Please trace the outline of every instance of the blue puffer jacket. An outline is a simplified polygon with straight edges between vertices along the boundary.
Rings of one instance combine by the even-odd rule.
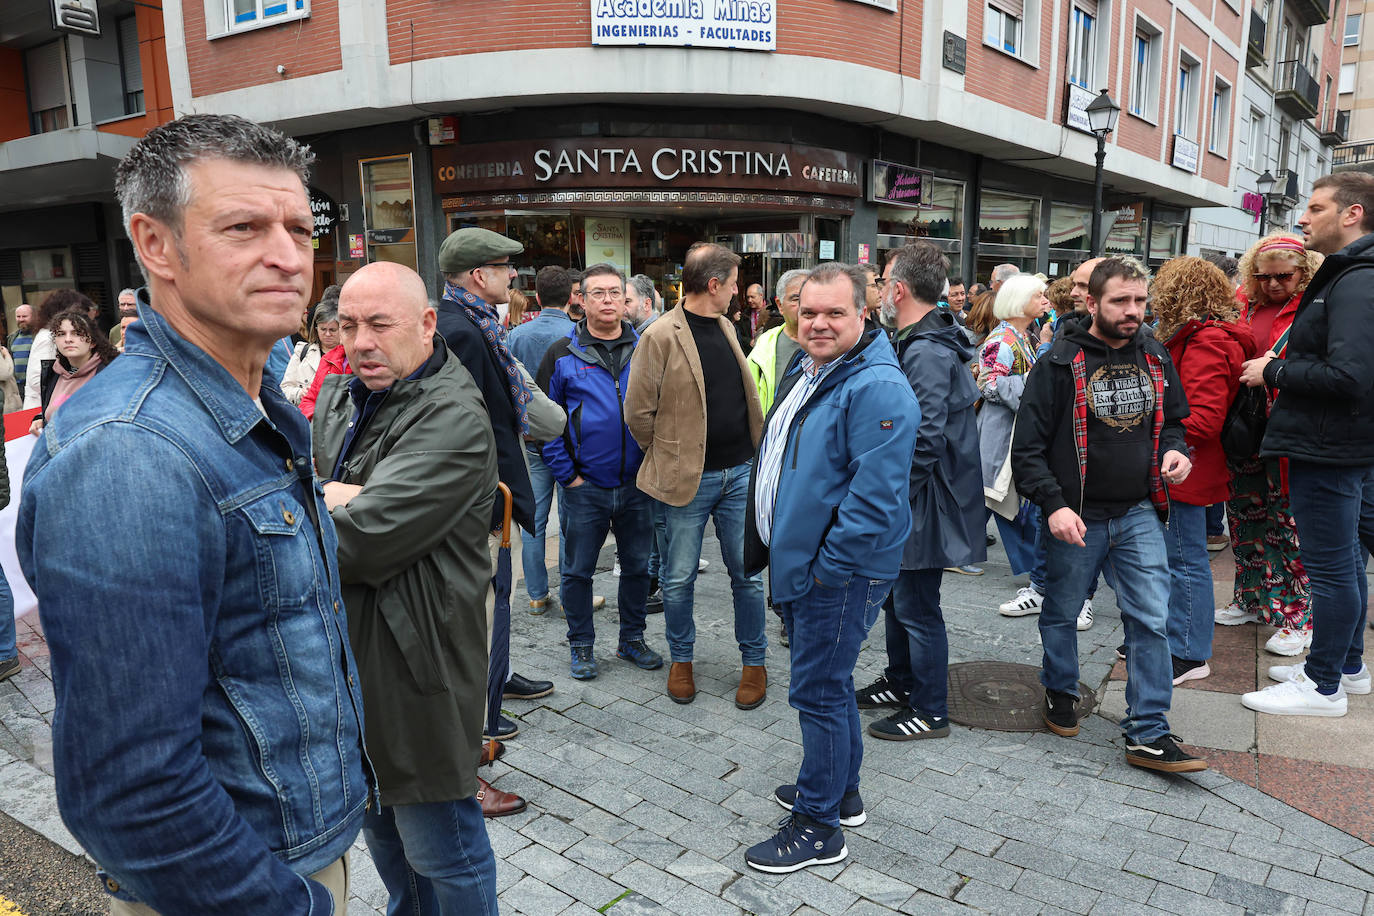
[[[896,578],[911,525],[909,481],[921,409],[884,331],[867,332],[823,381],[794,418],[787,437],[775,504],[770,548],[760,542],[755,522],[755,481],[751,481],[750,501],[746,519],[746,565],[752,572],[769,566],[773,601],[786,602],[800,600],[817,580],[829,587],[841,587],[854,577],[889,580]],[[794,359],[779,385],[773,408],[782,403],[801,375],[801,359]]]
[[[565,486],[579,476],[599,487],[612,488],[634,482],[644,454],[624,424],[624,394],[627,387],[631,360],[639,336],[630,324],[622,321],[621,337],[611,342],[592,337],[584,319],[572,328],[567,336],[549,347],[536,379],[541,388],[567,412],[568,420],[563,435],[544,444],[540,453],[556,480]]]

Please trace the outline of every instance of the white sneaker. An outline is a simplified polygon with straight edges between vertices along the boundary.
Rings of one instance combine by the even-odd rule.
[[[1284,627],[1277,631],[1265,644],[1265,650],[1273,654],[1284,656],[1296,656],[1301,654],[1311,646],[1312,638],[1312,629],[1300,630]]]
[[[1094,622],[1093,613],[1093,608],[1091,599],[1085,599],[1077,619],[1076,627],[1078,631],[1085,631],[1091,628]]]
[[[1371,693],[1371,675],[1367,665],[1362,665],[1360,671],[1352,675],[1341,674],[1341,687],[1346,694],[1365,695]],[[1293,680],[1298,673],[1305,673],[1305,665],[1301,663],[1294,665],[1271,666],[1268,670],[1268,678],[1281,683],[1286,681]]]
[[[698,573],[705,571],[709,567],[710,563],[707,559],[701,558],[698,564]]]
[[[1243,695],[1240,700],[1245,707],[1260,712],[1276,715],[1300,715],[1330,717],[1341,717],[1347,713],[1347,700],[1345,690],[1339,686],[1334,695],[1329,696],[1319,693],[1315,684],[1302,672],[1297,672],[1292,679]]]
[[[1217,625],[1233,626],[1258,621],[1257,615],[1243,611],[1234,604],[1214,610],[1214,620]]]
[[[1032,615],[1039,613],[1045,597],[1032,586],[1027,586],[1019,589],[1014,599],[999,606],[999,613],[1004,616],[1017,617]]]

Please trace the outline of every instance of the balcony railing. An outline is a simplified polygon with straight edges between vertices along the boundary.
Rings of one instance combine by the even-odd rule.
[[[1331,16],[1331,0],[1288,0],[1286,6],[1299,21],[1301,25],[1309,27],[1319,25],[1328,21]]]
[[[1252,9],[1250,13],[1250,23],[1247,44],[1247,67],[1255,67],[1262,66],[1266,59],[1265,49],[1266,45],[1267,25],[1264,19],[1257,11]]]
[[[1278,66],[1278,77],[1275,89],[1275,103],[1287,113],[1296,119],[1303,120],[1316,117],[1320,106],[1320,89],[1318,83],[1298,59],[1281,62]]]
[[[1347,141],[1348,135],[1350,115],[1349,111],[1333,109],[1328,109],[1322,116],[1319,132],[1319,140],[1330,147]]]
[[[1333,152],[1333,166],[1342,166],[1351,167],[1368,163],[1374,162],[1374,142],[1367,142],[1336,148]]]
[[[1290,205],[1297,200],[1300,191],[1299,180],[1299,175],[1296,170],[1288,169],[1280,169],[1275,171],[1276,182],[1272,193]]]

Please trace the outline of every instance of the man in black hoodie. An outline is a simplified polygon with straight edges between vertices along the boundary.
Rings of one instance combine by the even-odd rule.
[[[1278,391],[1262,445],[1262,455],[1287,457],[1291,504],[1311,585],[1312,647],[1304,664],[1270,667],[1268,676],[1279,683],[1241,697],[1246,708],[1277,715],[1345,716],[1348,693],[1370,694],[1371,676],[1362,659],[1368,588],[1360,542],[1374,548],[1374,320],[1374,176],[1351,171],[1318,179],[1300,222],[1306,247],[1329,255],[1309,283],[1292,324],[1284,359],[1278,359],[1272,350],[1243,365],[1241,380],[1253,387],[1263,383]]]
[[[1162,523],[1168,512],[1167,484],[1182,482],[1191,470],[1181,421],[1189,412],[1177,372],[1162,344],[1140,333],[1148,294],[1148,272],[1132,258],[1107,258],[1094,268],[1089,283],[1089,316],[1068,320],[1063,335],[1029,373],[1013,438],[1011,461],[1016,490],[1043,509],[1047,560],[1047,592],[1038,622],[1044,651],[1041,680],[1047,691],[1045,722],[1052,732],[1066,737],[1077,734],[1078,670],[1076,616],[1090,581],[1105,559],[1112,567],[1126,631],[1127,716],[1122,722],[1128,764],[1165,772],[1190,772],[1206,769],[1207,763],[1180,750],[1167,722],[1173,676],[1167,628],[1170,583]]]
[[[919,401],[921,416],[909,479],[913,526],[903,552],[901,570],[885,607],[888,665],[882,678],[855,694],[860,708],[895,707],[897,711],[867,727],[871,736],[894,741],[944,737],[949,734],[947,703],[948,640],[939,600],[944,568],[970,565],[986,558],[985,515],[975,410],[979,390],[966,366],[975,350],[950,312],[936,307],[949,267],[947,258],[930,243],[916,242],[890,255],[880,282],[882,323],[900,329],[896,337],[898,360]]]

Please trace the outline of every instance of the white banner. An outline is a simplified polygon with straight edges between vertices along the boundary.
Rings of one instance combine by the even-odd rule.
[[[661,45],[687,47],[707,47],[770,51],[776,48],[777,0],[590,0],[592,45]]]
[[[7,437],[5,444],[5,454],[11,488],[10,504],[0,512],[0,564],[14,597],[15,617],[21,617],[37,609],[37,602],[24,577],[18,563],[15,542],[15,530],[21,494],[24,471],[37,439],[25,431],[11,439]],[[19,424],[7,423],[8,428],[18,429]],[[30,415],[35,414],[37,410],[24,412]]]

